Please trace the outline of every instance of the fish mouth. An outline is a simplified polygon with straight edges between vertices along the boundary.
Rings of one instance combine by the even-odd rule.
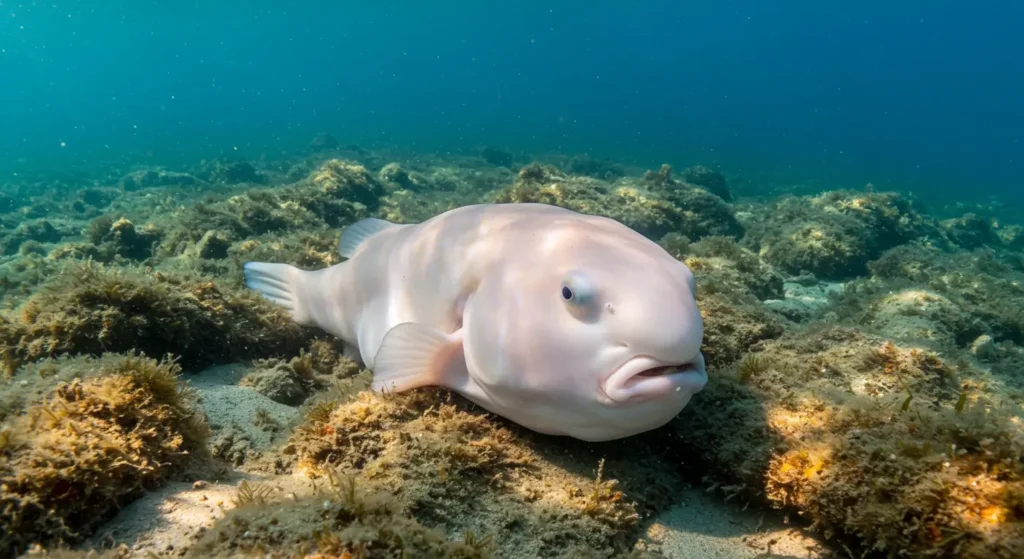
[[[630,400],[645,400],[672,395],[688,399],[703,388],[707,381],[707,375],[703,356],[699,352],[696,357],[685,363],[668,363],[649,356],[636,356],[629,359],[615,370],[604,383],[604,392],[613,402],[624,402]]]

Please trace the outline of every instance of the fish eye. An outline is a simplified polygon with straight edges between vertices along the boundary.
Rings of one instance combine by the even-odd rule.
[[[568,285],[563,285],[561,289],[561,295],[564,301],[572,301],[575,295],[572,289]]]
[[[572,272],[561,282],[559,294],[562,300],[570,314],[580,320],[587,322],[597,320],[601,313],[602,306],[599,301],[599,295],[591,279],[585,274],[578,272]]]

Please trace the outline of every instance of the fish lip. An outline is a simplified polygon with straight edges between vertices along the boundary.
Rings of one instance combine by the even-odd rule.
[[[648,355],[632,356],[612,372],[602,385],[602,391],[612,402],[619,403],[639,399],[646,400],[675,393],[688,398],[703,389],[707,381],[707,376],[705,362],[702,354],[698,353],[693,359],[683,363],[663,361]],[[643,374],[659,368],[668,368],[667,371],[654,375]]]

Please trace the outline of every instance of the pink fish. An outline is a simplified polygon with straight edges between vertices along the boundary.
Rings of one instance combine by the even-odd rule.
[[[400,392],[431,384],[454,390],[482,407],[537,432],[595,441],[621,438],[662,426],[679,413],[708,380],[701,349],[703,321],[694,297],[695,281],[690,269],[647,238],[616,221],[541,204],[499,204],[462,207],[410,226],[370,218],[348,227],[341,236],[339,253],[348,260],[318,271],[304,271],[287,264],[249,262],[245,266],[246,285],[289,310],[296,323],[320,328],[354,347],[373,374],[372,389]]]

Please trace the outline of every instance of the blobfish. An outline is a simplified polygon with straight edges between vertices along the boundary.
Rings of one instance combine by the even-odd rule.
[[[677,415],[708,381],[702,352],[703,320],[695,299],[695,280],[691,270],[656,243],[617,221],[546,204],[475,204],[454,209],[417,224],[398,224],[371,217],[355,223],[342,232],[338,250],[346,260],[321,270],[305,271],[284,263],[247,262],[243,268],[247,286],[288,310],[295,323],[320,329],[341,339],[373,373],[372,390],[401,392],[425,386],[439,386],[455,391],[479,406],[534,431],[592,441],[619,439],[660,427]]]

